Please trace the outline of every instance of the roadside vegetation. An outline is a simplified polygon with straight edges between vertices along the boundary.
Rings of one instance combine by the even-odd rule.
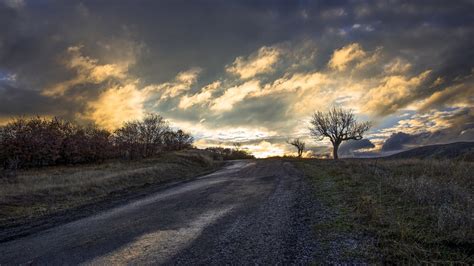
[[[358,257],[368,262],[399,263],[415,264],[426,263],[439,263],[454,264],[461,263],[474,264],[474,229],[473,216],[474,211],[472,174],[474,170],[474,163],[470,162],[449,160],[421,160],[413,159],[407,160],[359,159],[334,161],[330,160],[302,159],[293,161],[312,183],[318,200],[329,210],[330,216],[314,228],[324,247],[338,245],[342,235],[347,235],[366,244],[359,246],[345,249],[345,256],[354,258]]]
[[[18,118],[0,128],[0,228],[5,229],[51,217],[58,213],[64,216],[64,212],[88,206],[93,209],[95,204],[138,193],[149,187],[166,182],[182,180],[215,170],[221,164],[222,158],[212,152],[195,149],[192,145],[193,137],[179,129],[172,129],[163,117],[150,113],[141,120],[125,122],[119,129],[111,131],[92,125],[83,125],[75,122],[53,118]]]
[[[149,114],[142,120],[130,121],[123,124],[123,126],[113,131],[107,130],[94,125],[84,125],[71,121],[54,118],[50,119],[38,117],[30,118],[18,118],[0,127],[0,164],[4,169],[13,171],[17,169],[58,165],[67,165],[102,162],[108,159],[136,159],[149,158],[165,152],[190,148],[193,142],[193,137],[181,130],[174,130],[170,128],[167,121],[161,116],[154,114]]]
[[[111,131],[92,125],[85,125],[71,121],[54,118],[18,118],[0,128],[0,229],[0,240],[8,236],[8,228],[15,228],[56,217],[69,215],[84,209],[95,210],[98,205],[152,191],[155,186],[168,182],[184,180],[213,171],[222,165],[222,160],[253,158],[247,151],[238,149],[212,148],[205,150],[200,150],[193,147],[193,137],[179,129],[172,129],[164,118],[155,114],[148,114],[144,119],[126,122],[118,129]]]
[[[210,147],[205,149],[207,150],[205,151],[211,152],[216,160],[228,160],[249,159],[255,159],[255,157],[246,150],[238,148],[240,147],[232,148],[214,147]]]
[[[166,182],[183,180],[215,170],[222,163],[214,160],[211,153],[199,150],[184,150],[165,153],[159,156],[138,160],[110,160],[104,163],[72,166],[58,166],[18,170],[15,179],[0,179],[0,228],[4,229],[34,221],[40,218],[47,218],[53,215],[85,206],[92,208],[99,203],[132,195]]]

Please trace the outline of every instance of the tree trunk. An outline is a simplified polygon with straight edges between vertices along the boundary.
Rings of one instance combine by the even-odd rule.
[[[340,143],[334,143],[333,146],[333,159],[336,160],[338,159],[338,150]]]

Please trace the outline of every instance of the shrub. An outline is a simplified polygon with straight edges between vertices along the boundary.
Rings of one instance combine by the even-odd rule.
[[[107,159],[120,157],[130,159],[150,157],[166,150],[179,150],[192,147],[193,137],[181,130],[172,131],[163,117],[153,114],[149,114],[143,120],[126,122],[123,126],[112,133],[105,129],[92,125],[82,125],[77,123],[56,118],[49,119],[37,117],[31,118],[20,117],[5,125],[0,127],[0,164],[6,169],[14,170],[19,168],[36,167],[61,164],[72,164],[101,162]]]
[[[213,155],[216,159],[220,157],[224,160],[248,159],[251,159],[256,158],[248,152],[248,151],[240,149],[236,149],[217,147],[208,147],[210,148],[206,148],[206,150],[211,152],[215,155]]]

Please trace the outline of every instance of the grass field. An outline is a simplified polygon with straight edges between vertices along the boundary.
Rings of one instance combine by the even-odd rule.
[[[356,235],[367,240],[368,245],[347,252],[347,256],[363,258],[369,262],[400,263],[474,263],[474,226],[473,183],[474,163],[470,162],[422,160],[342,160],[336,161],[326,160],[305,159],[293,161],[300,168],[314,185],[316,196],[332,213],[331,218],[315,226],[316,232],[324,245],[329,246],[342,234]]]
[[[144,188],[161,183],[189,178],[214,170],[221,163],[214,161],[206,152],[192,151],[184,151],[165,154],[160,157],[135,161],[112,161],[101,164],[93,165],[67,166],[58,166],[47,168],[24,170],[18,171],[14,177],[0,178],[0,228],[11,226],[67,210],[103,201],[113,197],[119,197],[139,191]]]

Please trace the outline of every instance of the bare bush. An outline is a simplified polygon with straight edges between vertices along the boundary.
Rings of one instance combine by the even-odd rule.
[[[206,150],[212,152],[214,156],[215,159],[220,158],[224,160],[246,159],[251,159],[255,158],[254,156],[250,154],[247,150],[241,149],[240,150],[240,146],[239,145],[239,149],[235,149],[219,147],[212,147],[206,148]]]
[[[30,118],[20,117],[5,125],[0,127],[0,163],[4,168],[13,171],[20,168],[48,166],[49,165],[86,163],[102,162],[107,159],[121,157],[131,159],[151,157],[165,150],[177,150],[192,147],[193,137],[181,130],[171,131],[165,119],[159,115],[149,114],[143,120],[127,122],[113,134],[109,131],[93,125],[82,125],[69,121],[56,118],[48,119],[38,117]]]
[[[190,134],[186,133],[180,129],[176,131],[174,131],[170,130],[164,133],[163,137],[164,147],[165,149],[169,151],[187,149],[192,147],[192,144],[194,140],[192,136]]]
[[[287,143],[297,148],[298,157],[301,158],[304,151],[305,147],[305,142],[302,141],[298,138],[291,140],[287,140]]]
[[[125,123],[123,126],[115,131],[115,143],[122,156],[129,159],[142,158],[153,156],[163,151],[181,150],[192,147],[193,138],[190,134],[186,133],[180,129],[176,131],[170,129],[167,122],[161,116],[153,114],[149,114],[141,121],[138,120]]]
[[[61,153],[61,162],[68,164],[99,162],[111,157],[113,149],[111,141],[111,133],[105,130],[92,125],[85,127],[80,126],[70,123],[64,133],[65,137],[62,144]]]
[[[56,163],[60,156],[60,149],[63,138],[61,131],[62,122],[57,119],[47,120],[39,117],[28,119],[18,118],[4,126],[1,132],[2,152],[1,158],[5,167],[10,168],[17,168],[35,166],[41,166],[52,165]],[[15,165],[10,164],[14,161]]]

